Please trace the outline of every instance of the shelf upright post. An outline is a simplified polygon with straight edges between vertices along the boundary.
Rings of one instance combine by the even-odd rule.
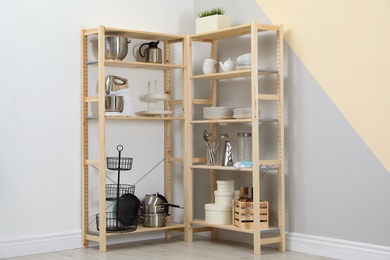
[[[184,170],[184,183],[185,187],[184,206],[185,204],[184,213],[185,230],[184,235],[185,235],[184,240],[187,242],[193,242],[193,229],[192,225],[193,217],[193,178],[193,170],[191,166],[193,162],[193,124],[191,123],[192,119],[193,111],[193,81],[191,78],[193,69],[192,60],[193,51],[192,40],[187,34],[184,40],[184,44],[183,48],[186,49],[184,57],[186,66],[184,74],[185,85],[186,87],[184,91],[183,96],[185,100],[184,105],[184,145],[184,152],[183,156]]]
[[[98,120],[99,128],[98,132],[99,154],[99,220],[99,248],[100,252],[106,252],[106,241],[107,237],[106,228],[106,203],[105,205],[106,197],[105,191],[106,181],[106,129],[105,125],[106,121],[105,114],[105,58],[105,26],[99,26],[98,29]]]
[[[183,123],[183,144],[182,155],[183,161],[182,163],[183,175],[184,213],[184,222],[185,226],[184,231],[184,241],[189,241],[189,235],[192,239],[192,233],[190,234],[189,227],[190,229],[189,214],[190,209],[189,204],[189,195],[187,191],[189,186],[189,177],[190,172],[189,165],[191,163],[192,153],[189,157],[188,148],[192,142],[189,141],[189,136],[193,136],[189,134],[188,129],[190,126],[190,119],[187,115],[190,110],[191,102],[189,102],[191,99],[191,94],[188,83],[189,81],[188,67],[193,68],[188,64],[189,58],[188,60],[187,54],[189,51],[188,47],[189,43],[189,36],[185,34],[182,44],[182,63],[185,67],[182,71],[182,83],[183,114],[184,118]]]
[[[88,103],[86,99],[88,95],[88,69],[87,62],[88,58],[87,51],[87,41],[88,37],[83,30],[81,36],[82,55],[81,53],[82,61],[81,60],[82,67],[82,112],[82,194],[83,198],[82,205],[82,242],[84,248],[88,247],[89,243],[87,237],[89,220],[88,219],[89,212],[88,207],[89,202],[88,191],[89,184],[88,180],[89,172],[89,167],[86,161],[88,158],[88,151],[89,147],[88,142]]]
[[[164,195],[168,201],[172,201],[173,196],[172,195],[172,176],[171,172],[172,168],[171,166],[172,148],[172,120],[164,120],[164,159],[165,157],[164,166]],[[171,106],[169,102],[171,99],[171,70],[164,70],[164,92],[168,97],[168,99],[164,101],[164,110],[171,110]],[[169,41],[164,41],[164,52],[165,64],[171,64],[171,45]],[[165,238],[171,238],[171,230],[165,230]],[[171,216],[167,216],[167,220],[171,220]]]
[[[210,202],[213,203],[215,202],[214,192],[216,189],[217,174],[217,170],[216,169],[212,169],[211,171],[210,169]],[[210,100],[211,106],[217,107],[217,80],[213,79],[211,80],[210,81]],[[211,42],[210,40],[210,58],[216,60],[217,60],[217,44],[216,40],[212,40]],[[216,123],[211,123],[210,126],[210,131],[215,139],[216,142],[217,134],[217,128],[218,128]],[[217,239],[217,229],[212,227],[211,232],[211,238],[213,239]]]
[[[253,238],[254,250],[254,254],[259,255],[261,254],[261,246],[260,223],[260,167],[259,163],[260,158],[259,151],[259,123],[258,113],[259,107],[258,92],[258,27],[256,22],[251,22],[251,63],[252,61],[251,70],[251,91],[252,123],[252,149],[253,165],[252,172],[253,192],[254,190],[253,199],[253,213],[254,231]]]
[[[279,24],[279,28],[276,34],[276,60],[277,72],[277,92],[278,98],[277,105],[278,127],[278,142],[277,147],[279,161],[278,180],[278,223],[279,233],[281,240],[279,244],[279,251],[286,251],[285,232],[285,186],[284,163],[284,102],[283,63],[283,26]]]

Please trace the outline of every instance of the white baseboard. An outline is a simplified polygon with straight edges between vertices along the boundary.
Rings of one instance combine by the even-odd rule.
[[[77,248],[80,248],[82,244],[81,239],[81,231],[73,231],[75,232],[70,232],[58,234],[45,235],[13,240],[4,241],[0,241],[0,259],[5,258],[43,253],[66,250]]]
[[[292,251],[339,259],[346,260],[390,260],[390,247],[382,246],[337,239],[315,236],[289,232],[286,235],[286,244],[287,250]]]
[[[390,247],[376,245],[337,239],[315,236],[289,232],[286,235],[286,250],[345,260],[390,260]],[[39,236],[27,238],[5,241],[0,241],[0,259],[5,258],[51,252],[80,248],[82,244],[80,231],[75,231],[66,233]],[[136,240],[152,239],[160,236],[156,234],[147,238],[142,236],[137,236]],[[112,243],[125,242],[121,239],[120,241],[110,241]]]

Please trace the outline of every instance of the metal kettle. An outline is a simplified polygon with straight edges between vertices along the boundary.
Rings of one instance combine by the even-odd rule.
[[[128,83],[127,79],[117,76],[113,75],[109,75],[106,77],[105,88],[106,96],[110,96],[111,94],[111,92],[116,91],[127,88],[128,87]]]
[[[139,55],[145,59],[145,62],[156,63],[162,63],[162,52],[160,48],[158,48],[159,41],[155,41],[157,42],[151,42],[142,44],[139,49]],[[144,45],[148,45],[148,46],[142,53],[142,48]]]

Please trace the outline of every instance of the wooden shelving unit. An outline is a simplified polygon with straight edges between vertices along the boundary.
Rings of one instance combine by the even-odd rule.
[[[118,120],[126,121],[130,124],[137,124],[153,120],[164,124],[165,187],[164,194],[168,201],[172,200],[171,164],[180,162],[183,166],[184,208],[184,223],[173,223],[168,219],[167,227],[155,228],[145,228],[139,225],[136,231],[127,234],[158,231],[164,231],[167,238],[173,230],[184,231],[185,241],[192,242],[194,232],[211,231],[214,238],[218,229],[253,234],[254,254],[261,254],[261,245],[273,243],[277,243],[281,251],[285,251],[285,215],[284,170],[283,73],[283,34],[281,25],[266,25],[253,23],[212,32],[184,36],[105,27],[101,26],[96,28],[82,31],[82,179],[82,217],[83,243],[86,248],[90,240],[98,242],[100,251],[105,252],[108,237],[123,235],[116,233],[107,233],[105,227],[106,219],[105,215],[106,209],[105,187],[106,183],[106,125]],[[164,103],[164,109],[171,110],[172,106],[182,106],[183,114],[178,116],[167,115],[163,117],[127,116],[118,117],[106,116],[104,103],[106,67],[149,70],[160,70],[164,75],[164,92],[170,97]],[[237,172],[241,174],[251,175],[254,191],[254,229],[241,229],[233,225],[218,225],[207,223],[203,220],[194,218],[194,175],[204,172],[210,173],[210,200],[214,201],[213,192],[216,187],[216,179],[219,171]],[[209,166],[205,164],[205,158],[194,158],[193,127],[203,124],[209,126],[212,133],[216,134],[219,124],[251,124],[252,143],[253,168],[237,169],[233,167]],[[241,36],[249,36],[252,65],[250,69],[204,75],[193,75],[193,42],[201,42],[210,44],[210,58],[217,59],[217,41]],[[249,78],[252,114],[250,119],[216,119],[208,120],[194,117],[194,106],[217,106],[218,85],[220,80],[235,80],[242,78]],[[123,36],[134,39],[160,41],[164,42],[164,64],[159,64],[131,61],[114,61],[105,59],[104,42],[106,36]],[[260,171],[268,169],[278,172],[277,197],[278,207],[277,226],[264,229],[260,229]],[[258,59],[258,38],[264,32],[273,32],[276,36],[276,70],[259,70]],[[277,124],[277,158],[265,159],[260,155],[259,136],[259,129],[263,123]],[[90,229],[89,188],[89,169],[92,166],[98,169],[99,191],[98,199],[100,220],[99,231]],[[183,122],[183,158],[173,157],[171,153],[172,131],[172,121]],[[171,70],[181,70],[183,80],[182,89],[183,99],[172,99],[170,95],[171,91]],[[91,121],[97,123],[99,153],[97,158],[89,158],[90,146],[88,142]],[[259,93],[259,77],[276,75],[276,94]],[[276,119],[258,118],[259,103],[264,101],[276,103],[277,111]],[[206,99],[194,99],[195,85],[200,81],[210,81],[210,96]],[[93,66],[98,71],[98,94],[89,94],[88,70]],[[173,44],[182,44],[182,64],[171,64],[169,47]],[[98,37],[98,60],[88,60],[88,37]],[[96,102],[98,109],[98,116],[89,116],[89,105]],[[263,230],[276,235],[264,238],[261,234]]]
[[[253,23],[234,27],[223,30],[187,36],[188,40],[187,50],[188,72],[187,82],[188,94],[186,104],[185,125],[186,137],[186,157],[191,158],[185,161],[185,170],[187,175],[187,202],[185,206],[188,214],[187,223],[186,241],[193,241],[193,232],[209,230],[213,232],[211,237],[215,236],[216,230],[220,229],[253,234],[254,254],[261,254],[261,245],[272,243],[277,243],[281,251],[285,251],[285,204],[284,181],[284,150],[283,95],[283,34],[281,25],[265,25],[252,22]],[[213,192],[216,188],[216,180],[218,171],[240,171],[244,174],[251,174],[253,186],[254,229],[241,229],[233,225],[219,225],[207,223],[203,220],[194,219],[193,205],[194,201],[194,176],[206,170],[210,172],[210,201],[214,202]],[[251,124],[253,168],[237,169],[232,167],[216,166],[209,166],[205,164],[205,158],[194,158],[194,126],[201,124],[210,127],[210,131],[216,136],[218,125],[223,124]],[[218,60],[217,55],[217,41],[229,38],[241,37],[245,35],[250,36],[251,59],[252,63],[250,69],[204,75],[193,75],[193,70],[194,42],[208,43],[210,47],[210,58]],[[252,114],[250,119],[220,119],[206,120],[202,118],[194,118],[194,111],[196,105],[217,106],[217,97],[219,90],[219,80],[235,79],[244,77],[250,78],[250,89]],[[260,229],[260,172],[262,166],[269,167],[277,171],[278,184],[276,188],[278,196],[277,200],[278,206],[277,226],[265,229]],[[259,70],[258,59],[258,39],[263,32],[274,32],[276,39],[276,70]],[[270,160],[261,159],[259,140],[259,129],[262,123],[277,123],[277,158]],[[258,118],[259,102],[268,101],[276,102],[277,111],[276,120],[262,120]],[[259,93],[259,77],[276,73],[276,94]],[[208,80],[210,84],[209,99],[195,99],[196,85],[199,80]],[[260,237],[264,230],[275,235],[265,238]]]
[[[184,162],[184,158],[174,158],[171,153],[172,137],[172,121],[176,120],[184,123],[185,96],[186,96],[185,80],[186,68],[185,42],[186,38],[181,35],[176,35],[115,28],[111,28],[100,26],[99,27],[82,31],[82,58],[81,62],[82,68],[82,179],[82,219],[83,244],[86,248],[90,241],[98,242],[100,251],[105,253],[108,237],[122,235],[119,233],[107,233],[106,228],[106,139],[106,125],[113,120],[127,120],[129,124],[140,123],[143,121],[160,121],[164,126],[164,155],[165,159],[164,170],[164,195],[168,201],[172,200],[171,164]],[[148,117],[142,116],[133,117],[125,116],[105,116],[105,87],[106,67],[151,70],[160,70],[164,75],[164,92],[168,95],[168,99],[164,103],[164,110],[171,110],[172,106],[183,106],[183,116]],[[134,39],[139,39],[149,41],[161,41],[164,45],[164,60],[163,64],[155,64],[143,62],[131,61],[122,61],[106,60],[105,55],[104,44],[106,36],[122,36]],[[98,212],[100,217],[99,226],[99,231],[89,229],[90,220],[89,195],[90,184],[89,186],[89,166],[93,166],[98,169],[99,194],[98,199],[99,208]],[[184,230],[185,223],[172,223],[169,217],[165,227],[153,228],[145,228],[139,225],[135,231],[123,234],[130,235],[133,233],[138,233],[156,231],[165,231],[166,238],[170,236],[170,231],[175,230]],[[171,70],[182,70],[182,88],[183,98],[179,100],[175,100],[171,99]],[[90,122],[97,120],[98,141],[99,153],[98,158],[89,158],[89,147],[88,138],[91,129]],[[88,71],[91,66],[97,67],[98,81],[98,95],[89,93]],[[88,49],[88,43],[89,37],[97,37],[98,45],[98,60],[92,61],[88,60],[88,53],[92,51]],[[182,64],[171,64],[171,44],[182,44]],[[92,103],[97,103],[98,111],[98,116],[92,117],[89,114],[89,105]],[[183,185],[187,182],[184,177]]]

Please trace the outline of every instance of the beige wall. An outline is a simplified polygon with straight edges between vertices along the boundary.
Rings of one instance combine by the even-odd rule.
[[[386,0],[353,0],[333,1],[319,0],[315,1],[301,0],[256,0],[260,7],[274,24],[284,24],[285,39],[352,126],[384,165],[390,173],[390,101],[390,78],[387,76],[390,70],[390,17],[388,13],[390,9],[390,1]]]

